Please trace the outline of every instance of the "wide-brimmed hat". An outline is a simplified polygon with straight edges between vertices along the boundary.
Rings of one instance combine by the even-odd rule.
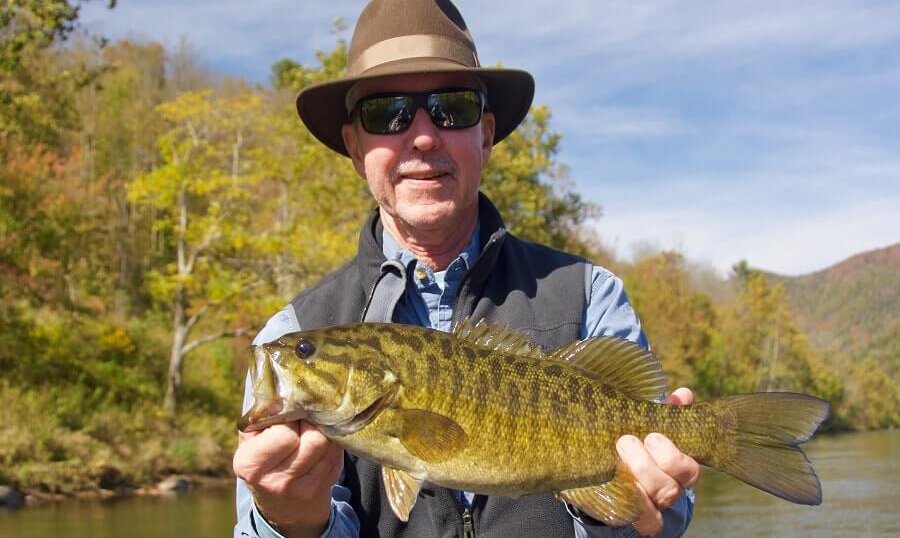
[[[489,108],[496,118],[494,143],[501,141],[515,129],[528,112],[534,94],[534,81],[530,74],[522,70],[481,67],[473,39],[458,9],[448,0],[372,0],[361,13],[348,49],[348,76],[338,80],[312,85],[302,89],[297,97],[296,106],[301,119],[314,136],[330,148],[344,155],[348,155],[341,133],[341,126],[348,121],[346,94],[358,81],[402,74],[447,73],[467,73],[475,76],[485,86]]]

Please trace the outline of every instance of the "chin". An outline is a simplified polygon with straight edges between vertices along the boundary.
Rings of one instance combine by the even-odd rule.
[[[410,225],[417,228],[432,228],[446,225],[457,222],[459,218],[459,213],[455,207],[449,207],[442,205],[427,205],[429,206],[419,207],[412,211],[401,213],[400,217]]]

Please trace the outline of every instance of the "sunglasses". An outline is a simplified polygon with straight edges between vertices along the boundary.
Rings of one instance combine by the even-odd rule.
[[[482,92],[472,89],[442,89],[421,93],[388,93],[371,95],[360,99],[353,108],[353,113],[357,114],[365,131],[371,134],[391,134],[400,133],[408,129],[412,123],[419,108],[424,109],[435,126],[442,129],[462,129],[474,126],[480,121],[484,110],[484,96]]]

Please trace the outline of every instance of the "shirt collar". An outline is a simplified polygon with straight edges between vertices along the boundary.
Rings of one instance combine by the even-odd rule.
[[[386,259],[392,259],[399,260],[402,264],[408,268],[413,268],[419,265],[419,260],[411,253],[400,246],[398,241],[392,236],[386,228],[382,229],[382,250]],[[471,269],[478,257],[480,248],[480,223],[477,223],[468,243],[463,250],[448,266],[449,267],[461,260],[465,267],[466,271]]]

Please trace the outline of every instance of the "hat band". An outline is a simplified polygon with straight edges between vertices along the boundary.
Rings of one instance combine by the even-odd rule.
[[[382,64],[399,60],[424,58],[428,57],[439,58],[455,62],[467,67],[479,67],[477,54],[473,47],[438,35],[419,34],[415,35],[400,36],[381,41],[364,50],[350,66],[349,72],[355,75]]]

